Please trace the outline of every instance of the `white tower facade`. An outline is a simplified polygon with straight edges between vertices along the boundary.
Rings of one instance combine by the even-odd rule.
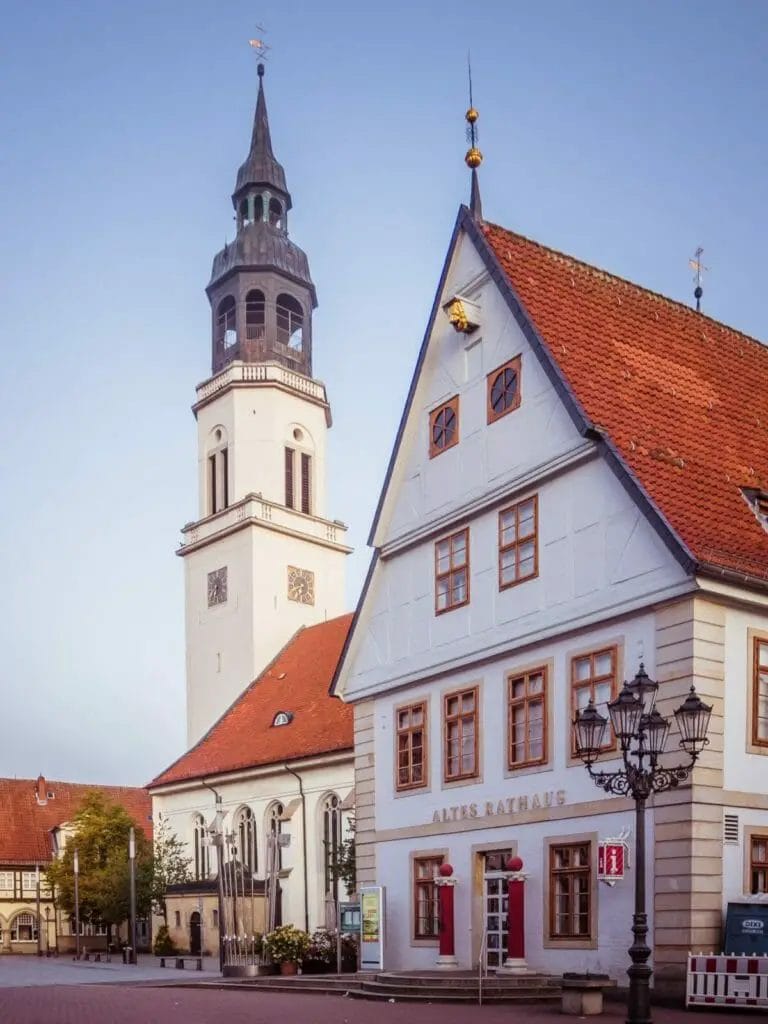
[[[311,315],[317,301],[305,254],[287,237],[287,214],[291,204],[283,170],[272,151],[260,66],[260,84],[250,152],[239,172],[233,200],[238,227],[236,239],[215,256],[208,292],[213,314],[213,375],[198,386],[193,410],[198,426],[199,507],[197,520],[184,526],[180,554],[185,562],[187,737],[190,746],[204,734],[300,627],[342,614],[345,604],[345,525],[326,516],[326,440],[332,417],[324,385],[312,377]]]

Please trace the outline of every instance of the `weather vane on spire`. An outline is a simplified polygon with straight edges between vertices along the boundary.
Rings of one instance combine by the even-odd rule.
[[[469,108],[465,115],[467,123],[466,135],[470,147],[465,156],[465,163],[470,167],[472,176],[470,209],[477,220],[482,219],[482,212],[477,169],[483,161],[483,156],[477,145],[478,138],[477,121],[480,113],[474,108],[473,101],[471,62],[469,51],[467,57],[468,64]]]
[[[267,59],[267,55],[271,48],[262,37],[266,34],[266,30],[260,25],[255,25],[259,34],[258,38],[249,39],[249,46],[255,51],[260,63]]]
[[[696,301],[696,308],[697,312],[701,312],[701,299],[703,294],[702,279],[702,274],[709,269],[703,265],[701,259],[704,249],[700,246],[695,251],[694,255],[689,261],[689,267],[695,271],[694,277],[695,287],[694,294]]]

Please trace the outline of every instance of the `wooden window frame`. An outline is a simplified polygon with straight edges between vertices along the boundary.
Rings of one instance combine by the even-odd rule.
[[[470,540],[469,527],[466,527],[435,542],[434,551],[434,568],[435,572],[434,597],[435,615],[441,615],[468,604],[470,600]],[[462,601],[452,602],[454,575],[463,570],[466,574],[465,597]],[[454,565],[453,541],[461,535],[464,536],[465,548],[465,562]],[[438,546],[447,542],[449,546],[449,569],[445,572],[439,572]],[[448,603],[443,609],[438,606],[439,583],[444,580],[448,580]]]
[[[480,771],[480,726],[479,703],[479,689],[476,685],[444,693],[442,698],[443,742],[443,783],[453,783],[478,778]],[[473,734],[474,738],[473,765],[472,769],[467,772],[460,771],[454,774],[449,774],[449,762],[448,747],[449,739],[448,732],[449,724],[457,720],[459,725],[458,742],[458,764],[460,769],[462,758],[461,751],[464,729],[463,720],[469,716],[461,713],[461,705],[463,698],[472,693],[474,703],[472,715],[474,729]],[[457,716],[448,716],[448,702],[458,697],[460,710]]]
[[[768,736],[760,737],[759,732],[760,719],[759,714],[759,688],[760,666],[760,648],[764,647],[768,652],[768,638],[759,636],[752,636],[751,711],[751,742],[753,746],[768,752]]]
[[[500,591],[509,589],[529,580],[539,576],[538,541],[538,494],[534,494],[501,510],[498,515],[498,582]],[[520,559],[520,549],[523,543],[527,543],[533,540],[534,550],[533,571],[523,576],[519,575]],[[533,533],[520,537],[519,533],[520,515],[520,507],[533,501]],[[516,576],[512,581],[504,582],[502,576],[502,562],[504,554],[511,551],[515,551],[515,566]],[[515,512],[515,529],[516,539],[510,543],[503,545],[503,516]]]
[[[488,426],[519,408],[521,401],[521,356],[518,356],[497,368],[487,375],[487,420]],[[499,412],[494,411],[491,399],[492,391],[494,385],[499,376],[507,370],[513,370],[517,377],[517,388],[514,402],[508,407]]]
[[[753,879],[755,872],[760,871],[765,873],[766,883],[762,891],[768,894],[768,832],[750,831],[745,837],[748,870],[746,891],[751,894],[757,894],[760,890],[753,888]],[[754,846],[759,843],[764,844],[766,848],[766,860],[755,861]]]
[[[549,741],[548,730],[549,676],[547,666],[543,665],[523,672],[510,672],[507,676],[507,769],[511,772],[530,767],[545,765],[548,761],[548,745]],[[537,758],[528,757],[521,762],[513,762],[513,726],[512,717],[513,709],[521,706],[525,707],[526,754],[530,753],[528,732],[529,724],[529,705],[540,702],[542,706],[542,755]],[[526,690],[530,677],[540,675],[543,679],[543,689],[541,694],[530,695],[526,692],[522,698],[512,696],[512,688],[514,683],[521,679],[526,680]]]
[[[593,698],[596,683],[606,680],[607,676],[595,676],[594,671],[594,663],[596,658],[604,654],[611,653],[613,666],[611,693],[610,701],[615,699],[618,693],[619,666],[618,645],[610,644],[593,650],[571,655],[569,659],[569,677],[570,681],[569,698],[570,709],[569,726],[570,735],[569,746],[571,757],[576,757],[577,753],[575,748],[572,725],[578,706],[576,699],[576,691],[589,686]],[[591,674],[589,680],[575,680],[576,663],[590,657],[591,665]],[[607,728],[609,739],[601,748],[600,754],[613,751],[617,748],[616,738],[609,719]]]
[[[548,866],[547,881],[549,897],[548,902],[547,934],[549,942],[554,944],[583,943],[591,943],[595,938],[594,904],[596,893],[593,875],[593,845],[591,839],[574,839],[549,842],[548,848]],[[556,932],[557,906],[555,880],[562,874],[573,878],[576,874],[585,875],[588,882],[588,905],[586,914],[588,931],[576,934],[560,934]],[[585,846],[587,850],[586,864],[575,868],[555,868],[556,850],[567,849],[574,850]],[[569,899],[573,899],[572,892]]]
[[[417,789],[427,788],[429,783],[428,740],[428,703],[427,699],[406,704],[395,707],[395,792],[405,792]],[[422,735],[421,754],[422,777],[421,781],[413,782],[413,750],[412,735],[420,729]],[[402,783],[400,776],[400,738],[403,734],[408,737],[408,771],[409,781]],[[406,712],[410,714],[420,709],[422,713],[422,724],[419,728],[410,725],[405,728],[401,728],[399,723],[400,715]]]
[[[431,459],[455,446],[459,443],[459,396],[456,395],[430,412],[429,417],[429,457]],[[437,420],[441,413],[447,410],[452,410],[455,418],[455,428],[453,437],[448,443],[440,446],[435,443],[434,436],[434,428]]]
[[[434,881],[434,875],[445,860],[445,856],[441,854],[419,855],[414,854],[412,860],[412,898],[413,916],[412,939],[416,941],[422,941],[427,942],[439,940],[438,923],[438,889]],[[421,933],[419,929],[420,918],[419,911],[419,895],[421,889],[431,889],[435,892],[433,899],[435,911],[435,932]],[[432,875],[420,878],[418,872],[418,865],[433,863],[435,869]]]

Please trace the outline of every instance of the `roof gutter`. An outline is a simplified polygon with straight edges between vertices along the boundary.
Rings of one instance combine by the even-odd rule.
[[[302,777],[286,763],[284,765],[285,770],[294,776],[298,781],[302,813],[302,833],[303,865],[304,907],[305,931],[309,933],[309,912],[308,889],[308,869],[307,846],[306,809],[306,803]]]
[[[696,573],[753,589],[764,591],[768,590],[768,579],[724,567],[712,562],[702,561],[696,564],[695,569]]]

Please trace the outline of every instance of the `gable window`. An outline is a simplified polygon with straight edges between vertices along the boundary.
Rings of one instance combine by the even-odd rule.
[[[538,575],[538,497],[536,495],[499,512],[499,589],[505,589]]]
[[[754,638],[752,696],[752,741],[754,745],[768,748],[768,639]]]
[[[469,529],[465,528],[450,536],[435,543],[435,612],[439,614],[463,605],[469,602]]]
[[[508,678],[508,768],[512,769],[546,763],[547,677],[546,668],[542,667],[533,671],[518,675],[513,675]]]
[[[478,693],[477,686],[465,690],[445,695],[444,700],[444,781],[452,781],[475,777],[478,773],[478,722],[477,715]]]
[[[519,407],[521,399],[520,384],[520,357],[518,356],[487,376],[487,421],[489,425]]]
[[[443,405],[432,411],[429,418],[429,428],[430,434],[429,453],[430,459],[457,444],[459,439],[459,397],[455,396]]]
[[[443,856],[417,857],[413,860],[414,935],[414,939],[434,938],[438,936],[439,925],[438,914],[438,888],[435,883],[435,878],[443,862]]]
[[[750,839],[750,867],[749,871],[750,887],[750,894],[768,894],[768,835],[753,835]]]
[[[396,790],[404,790],[421,787],[427,784],[426,753],[427,701],[423,701],[396,709],[397,774],[396,783]]]
[[[577,939],[590,938],[592,909],[591,874],[591,842],[550,846],[549,868],[550,908],[549,932],[551,939]]]
[[[607,703],[616,697],[617,689],[617,649],[613,646],[587,655],[571,658],[571,699],[572,721],[577,711],[583,710],[592,699],[599,712],[609,719]],[[606,731],[606,740],[601,749],[608,750],[615,748],[615,738],[610,723]]]

